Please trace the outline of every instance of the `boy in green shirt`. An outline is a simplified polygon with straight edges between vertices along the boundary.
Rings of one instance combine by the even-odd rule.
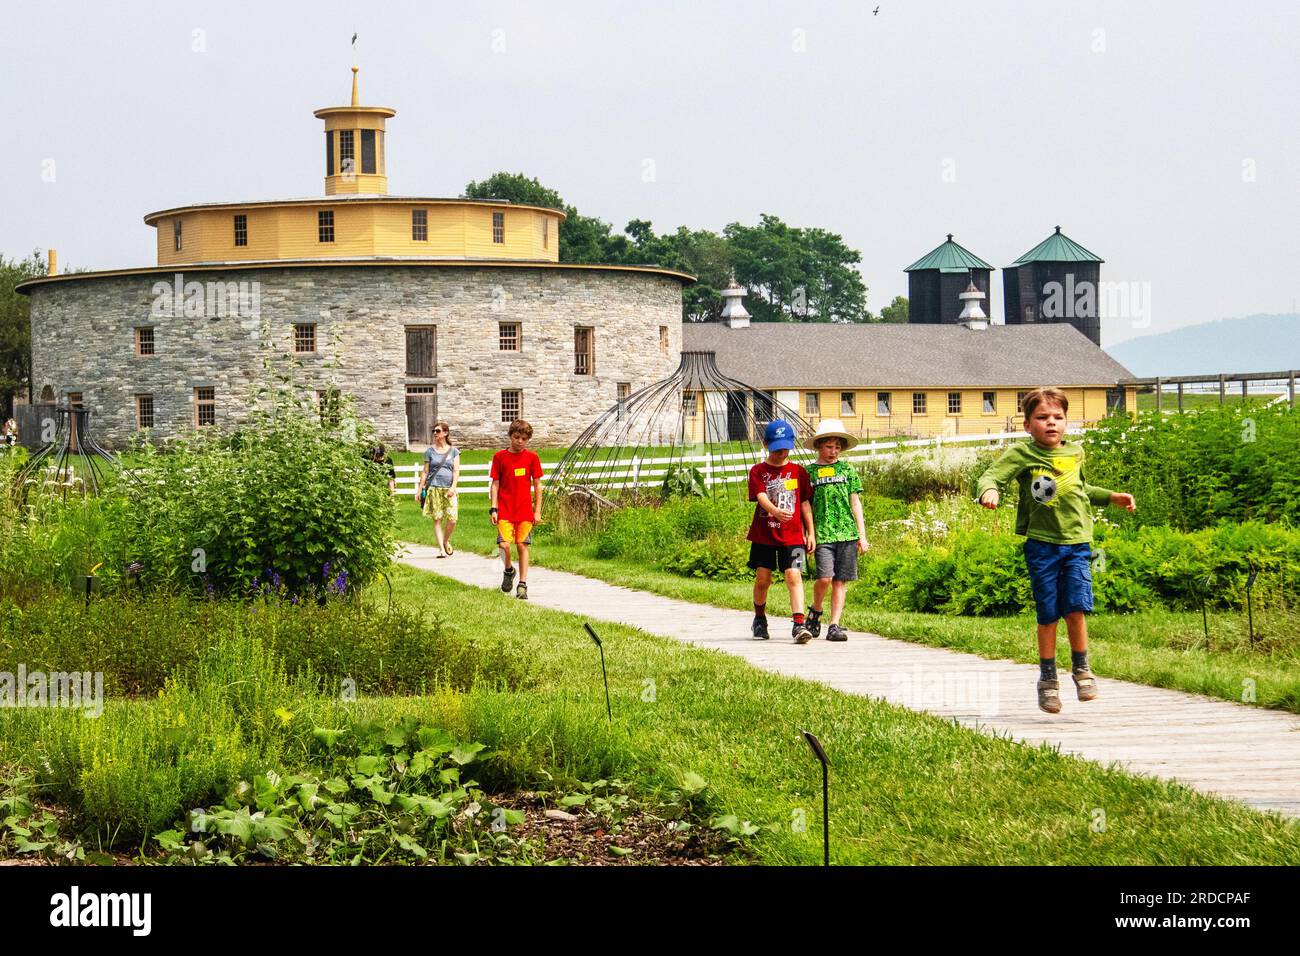
[[[1023,403],[1025,426],[1033,441],[1010,446],[983,474],[977,486],[978,501],[986,508],[995,509],[999,501],[998,485],[1016,479],[1020,488],[1015,533],[1025,535],[1025,556],[1036,606],[1040,675],[1037,686],[1039,708],[1048,713],[1059,713],[1061,707],[1056,668],[1056,643],[1059,618],[1065,617],[1071,650],[1072,674],[1080,702],[1097,699],[1097,685],[1087,660],[1086,613],[1093,609],[1090,567],[1092,532],[1092,507],[1112,504],[1130,511],[1135,510],[1134,496],[1087,484],[1083,473],[1084,451],[1081,445],[1064,442],[1068,398],[1057,388],[1038,388],[1026,394]]]
[[[824,601],[827,590],[831,591],[831,619],[827,632],[827,640],[835,642],[847,641],[847,632],[839,624],[845,602],[848,582],[857,579],[857,558],[868,549],[860,496],[863,489],[859,475],[853,465],[839,460],[839,455],[857,443],[838,419],[825,419],[816,433],[804,446],[819,453],[818,461],[809,469],[813,491],[812,509],[816,541],[815,555],[816,567],[813,604],[807,623],[814,637],[819,636]]]

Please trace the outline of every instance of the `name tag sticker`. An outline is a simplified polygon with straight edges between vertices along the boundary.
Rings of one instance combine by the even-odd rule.
[[[514,477],[521,477],[525,476],[527,471],[526,467],[519,467],[514,470]]]
[[[835,473],[834,467],[820,467],[817,472],[818,477],[833,477]]]
[[[794,478],[785,479],[784,487],[788,490],[794,490],[798,488],[798,481]]]

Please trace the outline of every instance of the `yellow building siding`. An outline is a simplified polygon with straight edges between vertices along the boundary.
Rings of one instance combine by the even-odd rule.
[[[331,203],[326,199],[318,205],[309,203],[191,210],[148,220],[157,228],[158,265],[171,266],[192,263],[374,255],[480,258],[558,262],[558,235],[563,213],[544,209],[485,205],[476,203],[401,201]],[[334,211],[334,243],[319,242],[318,213],[324,209]],[[428,240],[412,239],[412,209],[426,211]],[[234,216],[247,216],[247,246],[234,245]],[[492,212],[504,212],[504,243],[493,242]],[[173,223],[178,216],[183,221],[183,249],[174,250]],[[544,245],[544,227],[550,241]]]
[[[1021,430],[1024,416],[1017,408],[1019,393],[1030,391],[1034,386],[1008,387],[936,389],[932,388],[828,389],[798,389],[798,414],[814,426],[824,419],[837,418],[842,420],[847,431],[864,439],[881,439],[901,435],[928,437],[939,435],[970,435]],[[1107,386],[1063,388],[1069,402],[1068,423],[1072,426],[1094,422],[1105,417]],[[686,415],[686,430],[689,441],[704,441],[706,395],[696,394],[694,416]],[[877,392],[889,392],[891,415],[877,414]],[[948,411],[949,392],[961,394],[961,411],[955,414]],[[841,395],[846,392],[854,396],[854,412],[850,414],[841,409]],[[925,412],[913,412],[913,395],[925,394]],[[983,401],[985,391],[994,393],[993,412],[985,412]],[[820,412],[810,411],[807,400],[810,394],[818,396]],[[1128,397],[1128,409],[1133,409],[1134,396]],[[787,391],[773,388],[764,391]]]

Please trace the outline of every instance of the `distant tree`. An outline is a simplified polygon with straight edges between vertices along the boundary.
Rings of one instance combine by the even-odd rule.
[[[692,274],[698,280],[683,290],[683,320],[697,322],[717,319],[721,305],[720,293],[733,275],[751,292],[745,306],[758,321],[818,321],[857,322],[876,321],[865,308],[866,289],[855,267],[861,254],[847,247],[839,235],[818,228],[791,228],[775,216],[763,215],[758,226],[729,225],[723,234],[679,227],[676,232],[657,235],[649,220],[634,219],[617,235],[604,220],[582,215],[556,192],[524,174],[499,172],[466,186],[465,198],[501,200],[564,210],[566,218],[560,229],[559,261],[629,265],[655,265]]]
[[[854,265],[861,260],[860,254],[846,246],[839,235],[815,228],[803,229],[789,226],[775,216],[762,214],[759,225],[752,227],[732,222],[724,231],[732,256],[738,280],[754,293],[747,307],[757,321],[865,322],[868,318],[865,303],[867,290]]]
[[[908,298],[901,296],[896,296],[889,305],[882,308],[879,321],[887,323],[907,323],[909,316],[909,307]]]
[[[15,291],[15,286],[24,280],[47,273],[45,261],[39,251],[33,251],[26,260],[8,260],[0,253],[0,418],[8,418],[12,413],[13,402],[16,395],[28,396],[31,370],[30,298]]]

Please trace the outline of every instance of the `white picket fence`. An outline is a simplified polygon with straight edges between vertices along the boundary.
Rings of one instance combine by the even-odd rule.
[[[584,470],[600,475],[602,485],[627,489],[657,487],[662,481],[669,467],[682,465],[698,467],[703,474],[707,486],[744,481],[749,469],[757,460],[752,452],[715,456],[703,455],[633,458],[618,462],[599,461],[574,470],[574,481],[579,480]],[[840,458],[845,461],[857,462],[876,457],[888,457],[903,451],[927,449],[939,451],[945,448],[981,445],[1003,445],[1012,440],[1026,438],[1023,430],[963,436],[937,436],[932,438],[860,444]],[[490,464],[463,464],[460,469],[459,494],[488,494]],[[397,493],[413,496],[417,494],[421,464],[396,465]],[[1067,428],[1067,434],[1075,435],[1083,433],[1082,427]],[[542,466],[548,472],[559,463],[553,462]]]

